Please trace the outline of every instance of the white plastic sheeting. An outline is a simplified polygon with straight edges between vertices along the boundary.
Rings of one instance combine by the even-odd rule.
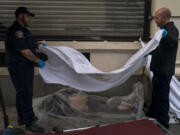
[[[74,49],[68,47],[62,46],[46,47],[40,46],[40,50],[48,56],[48,59],[44,68],[39,70],[40,74],[45,82],[48,83],[53,83],[66,85],[79,90],[91,92],[103,91],[122,84],[123,83],[138,69],[143,66],[145,66],[147,62],[147,58],[144,58],[144,56],[153,50],[157,47],[161,39],[162,34],[162,30],[159,30],[155,35],[153,39],[145,46],[143,47],[132,56],[126,63],[122,68],[108,72],[103,72],[94,67],[80,52]]]
[[[142,82],[138,82],[133,85],[131,93],[125,95],[120,93],[117,95],[110,97],[101,96],[94,93],[89,93],[80,91],[73,88],[67,88],[61,89],[55,93],[42,97],[34,99],[33,102],[33,108],[37,117],[39,118],[39,122],[44,124],[49,126],[47,127],[51,129],[54,127],[58,127],[60,129],[73,129],[98,125],[103,125],[113,123],[131,121],[142,119],[144,116],[143,108],[144,102],[144,90]]]
[[[170,107],[176,114],[179,119],[180,119],[180,83],[175,76],[173,76],[170,84],[170,89],[171,87],[170,93],[170,97],[169,95],[170,101]]]

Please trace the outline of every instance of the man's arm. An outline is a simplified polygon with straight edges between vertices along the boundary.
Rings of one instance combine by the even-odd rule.
[[[165,42],[169,43],[171,45],[177,44],[178,40],[178,38],[177,33],[173,33],[175,34],[169,35],[171,34],[167,35],[166,40]]]
[[[37,63],[41,60],[39,58],[34,55],[30,49],[23,49],[25,50],[21,50],[20,53],[27,59],[35,63]]]
[[[168,32],[167,36],[165,38],[165,42],[172,47],[174,47],[174,44],[175,46],[178,42],[179,33],[178,30],[174,29],[170,29]]]
[[[47,41],[42,40],[44,41],[37,41],[35,44],[35,45],[38,49],[40,45],[45,46],[46,46],[48,45],[44,43]]]
[[[43,43],[38,41],[35,43],[35,45],[38,49],[39,45],[40,45]]]
[[[21,50],[20,53],[27,59],[33,62],[38,64],[40,68],[43,68],[45,66],[45,62],[34,55],[30,49],[23,49],[25,50]]]

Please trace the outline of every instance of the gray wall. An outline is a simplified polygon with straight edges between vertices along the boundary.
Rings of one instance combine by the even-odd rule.
[[[15,98],[16,92],[13,85],[11,80],[9,76],[7,75],[1,75],[0,77],[1,87],[3,95],[5,102],[6,105],[10,105],[11,106],[15,105]],[[47,84],[43,83],[43,82],[40,76],[38,75],[37,74],[34,78],[34,97],[40,97],[56,91],[63,87],[65,86],[51,84]]]

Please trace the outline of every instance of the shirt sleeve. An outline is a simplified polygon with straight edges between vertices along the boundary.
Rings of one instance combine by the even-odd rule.
[[[175,28],[173,29],[168,30],[168,33],[164,40],[165,40],[166,43],[171,47],[175,47],[178,42],[179,33],[178,30],[176,30]]]
[[[15,40],[14,44],[14,48],[18,51],[19,51],[23,50],[28,49],[26,41],[26,37],[25,39],[23,31],[19,30],[15,32],[14,35],[15,39],[14,42]]]

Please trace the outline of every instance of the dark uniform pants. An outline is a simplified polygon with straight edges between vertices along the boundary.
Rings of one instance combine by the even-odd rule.
[[[161,123],[164,127],[168,129],[169,127],[169,114],[168,116],[169,110],[169,98],[170,86],[170,82],[172,77],[171,75],[167,75],[155,74],[154,72],[154,75],[152,79],[153,90],[152,95],[152,103],[150,107],[150,110],[148,116],[158,119],[156,120]]]
[[[9,67],[8,69],[13,83],[16,90],[16,105],[18,116],[21,119],[25,121],[23,122],[27,125],[31,124],[31,123],[34,119],[34,114],[32,106],[33,88],[33,86],[34,70],[31,66],[29,67],[22,64],[22,65],[14,67],[16,68]]]

